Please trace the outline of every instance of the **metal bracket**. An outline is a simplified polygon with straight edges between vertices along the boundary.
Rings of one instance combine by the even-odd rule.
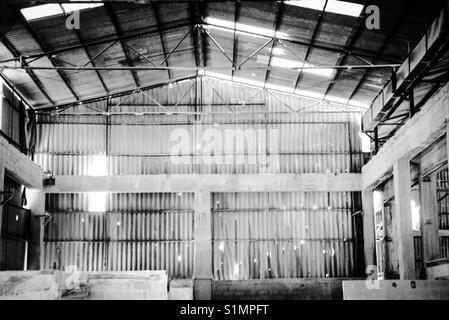
[[[0,201],[0,207],[7,203],[10,199],[11,200],[14,194],[14,191],[2,191],[1,193],[0,191],[0,195],[4,195],[9,194],[9,197],[5,200],[6,199],[2,199],[1,203]]]

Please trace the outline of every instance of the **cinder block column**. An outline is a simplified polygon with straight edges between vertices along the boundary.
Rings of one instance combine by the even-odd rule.
[[[45,212],[45,194],[38,190],[31,190],[27,192],[27,198],[31,212],[30,233],[28,264],[28,269],[33,270],[39,270],[41,265],[41,254],[43,251],[43,241],[44,233],[43,218],[38,216],[42,216]]]
[[[408,158],[401,158],[393,164],[393,175],[395,202],[395,209],[393,218],[397,227],[393,232],[393,236],[396,240],[399,263],[399,271],[400,279],[415,279],[415,257],[413,235],[411,205],[411,185],[410,162]]]
[[[376,264],[375,227],[373,195],[373,190],[369,189],[365,189],[362,193],[363,215],[363,228],[364,246],[365,268],[375,265]],[[368,271],[365,269],[366,273]]]
[[[201,190],[196,192],[195,191],[194,208],[194,232],[195,248],[194,271],[194,300],[211,300],[212,261],[212,241],[211,206],[211,195],[209,191]]]

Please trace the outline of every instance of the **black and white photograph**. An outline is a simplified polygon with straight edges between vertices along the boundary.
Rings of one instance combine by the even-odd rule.
[[[232,0],[102,0],[2,0],[0,6],[0,308],[4,300],[60,300],[41,308],[49,310],[56,304],[75,303],[79,308],[99,300],[144,300],[143,308],[162,308],[168,312],[164,319],[236,319],[242,316],[273,319],[281,308],[276,302],[298,309],[303,300],[314,300],[317,311],[331,301],[378,300],[449,300],[449,0],[316,0],[278,1]]]

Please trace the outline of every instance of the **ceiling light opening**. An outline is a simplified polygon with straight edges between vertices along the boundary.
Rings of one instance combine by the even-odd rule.
[[[234,32],[234,27],[237,34],[243,34],[255,37],[269,37],[284,38],[287,36],[285,33],[266,28],[254,26],[246,24],[238,23],[235,24],[233,21],[220,19],[211,17],[206,17],[205,22],[209,25],[206,27],[222,30],[220,31]]]
[[[64,13],[69,13],[77,11],[99,7],[105,5],[102,3],[96,3],[90,2],[88,3],[72,3],[58,4],[54,3],[34,6],[26,8],[20,10],[23,15],[27,21],[29,21],[61,15],[64,15]]]
[[[360,4],[348,2],[347,1],[329,0],[327,2],[327,6],[326,4],[326,0],[299,0],[295,1],[285,1],[285,4],[315,10],[322,11],[326,5],[325,11],[328,12],[355,17],[359,17],[363,10],[364,6]]]

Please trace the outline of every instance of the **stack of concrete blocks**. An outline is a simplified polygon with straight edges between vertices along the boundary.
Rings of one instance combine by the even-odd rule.
[[[180,279],[178,280],[171,280],[169,284],[168,300],[193,300],[193,280],[189,279]]]
[[[63,272],[52,270],[50,271],[10,271],[0,272],[0,299],[7,300],[56,300],[61,298]]]
[[[92,300],[168,300],[167,288],[168,280],[166,271],[118,271],[114,272],[88,272],[88,282],[90,293],[87,299]]]
[[[224,281],[212,281],[212,299],[217,300],[342,300],[342,283],[341,279],[295,279],[274,279],[252,280]]]
[[[79,272],[79,282],[80,286],[89,286],[89,294],[81,299],[98,300],[168,300],[168,280],[166,271],[120,271],[118,272]],[[8,271],[0,272],[0,299],[5,299],[44,300],[71,299],[70,295],[63,297],[63,294],[73,288],[71,283],[69,288],[67,287],[70,274],[62,271],[50,270],[44,271]],[[188,284],[180,283],[173,285],[172,297],[182,297],[178,299],[188,298]],[[192,291],[190,286],[190,297]]]
[[[343,296],[344,300],[449,300],[449,281],[445,280],[363,280],[361,281],[343,281]]]

